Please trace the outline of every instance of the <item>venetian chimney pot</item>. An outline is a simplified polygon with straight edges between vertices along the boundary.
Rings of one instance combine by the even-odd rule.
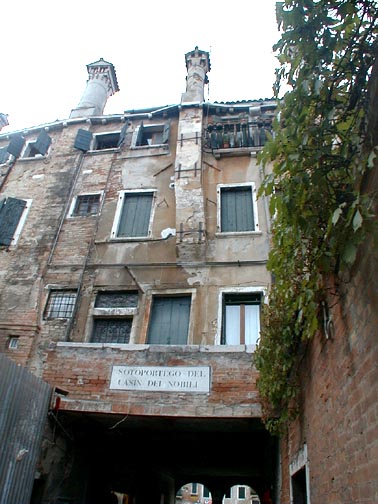
[[[182,103],[195,102],[204,102],[204,87],[208,82],[207,74],[210,70],[210,62],[209,53],[201,50],[196,46],[194,50],[186,54],[185,58],[187,70],[187,78],[186,92],[182,94]]]
[[[77,107],[71,111],[70,118],[97,116],[102,115],[108,98],[109,97],[119,90],[115,69],[112,63],[110,63],[100,58],[100,60],[87,65],[88,77],[86,88],[80,101]]]

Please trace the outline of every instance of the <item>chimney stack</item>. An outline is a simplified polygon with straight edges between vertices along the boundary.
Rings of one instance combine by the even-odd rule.
[[[209,53],[198,49],[197,45],[194,50],[186,54],[185,58],[187,70],[187,78],[186,92],[182,94],[181,103],[196,102],[204,102],[204,85],[208,83],[207,72],[210,72],[210,60]]]
[[[77,107],[71,111],[70,118],[97,116],[102,115],[107,101],[108,97],[112,95],[119,90],[116,74],[113,64],[103,60],[101,57],[100,60],[87,65],[88,77],[86,89]]]

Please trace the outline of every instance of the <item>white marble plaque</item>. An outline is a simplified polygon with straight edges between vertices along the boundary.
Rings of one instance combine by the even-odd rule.
[[[210,366],[178,366],[173,367],[151,366],[113,366],[110,385],[110,389],[117,390],[163,391],[170,392],[206,393],[210,391]]]

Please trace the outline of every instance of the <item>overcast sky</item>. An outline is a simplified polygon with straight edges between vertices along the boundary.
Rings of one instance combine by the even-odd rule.
[[[275,15],[275,0],[191,0],[183,2],[179,0],[54,0],[7,0],[2,7],[1,46],[2,71],[0,81],[0,112],[8,115],[9,126],[2,129],[4,133],[68,118],[71,111],[78,104],[85,89],[87,78],[86,65],[103,58],[115,66],[120,91],[109,98],[104,113],[119,114],[126,110],[179,103],[185,88],[186,67],[185,54],[197,47],[210,53],[211,70],[208,75],[209,84],[205,89],[205,100],[212,102],[271,98],[273,94],[274,70],[279,65],[271,47],[279,40]]]

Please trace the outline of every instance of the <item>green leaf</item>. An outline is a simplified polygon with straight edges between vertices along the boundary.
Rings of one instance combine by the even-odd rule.
[[[353,227],[355,233],[359,228],[361,228],[363,222],[363,218],[359,210],[360,209],[357,209],[353,218],[353,219],[352,223]]]
[[[342,255],[342,258],[345,263],[351,265],[353,264],[356,258],[357,252],[357,247],[352,243],[348,243],[345,248]]]
[[[339,206],[334,212],[332,218],[332,223],[334,226],[338,222],[339,218],[342,213],[342,210]]]

